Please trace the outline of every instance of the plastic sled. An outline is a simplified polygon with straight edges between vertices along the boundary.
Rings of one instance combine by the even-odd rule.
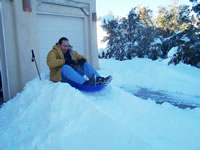
[[[64,82],[68,83],[69,84],[73,87],[77,89],[82,91],[93,92],[102,90],[106,85],[94,85],[96,86],[90,85],[84,85],[76,83],[70,80],[65,80]]]

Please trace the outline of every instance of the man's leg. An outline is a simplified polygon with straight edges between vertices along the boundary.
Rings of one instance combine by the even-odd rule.
[[[74,70],[71,66],[67,65],[64,65],[61,69],[62,78],[63,80],[61,81],[65,81],[67,79],[77,83],[82,84],[86,81],[86,79]]]
[[[93,74],[95,74],[97,78],[98,77],[100,76],[98,73],[89,63],[85,62],[83,66],[82,65],[81,69],[89,79],[91,78]]]
[[[89,79],[91,78],[93,74],[95,74],[97,78],[96,77],[96,81],[95,84],[100,85],[104,85],[106,83],[110,82],[112,80],[112,76],[102,77],[98,74],[98,73],[90,64],[86,62],[82,67],[80,67],[83,71],[81,72],[84,72]]]

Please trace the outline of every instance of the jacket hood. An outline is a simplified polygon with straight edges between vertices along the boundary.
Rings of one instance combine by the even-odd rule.
[[[53,50],[62,50],[56,45],[54,45],[53,48]]]
[[[64,58],[64,55],[61,49],[56,45],[54,45],[53,48],[53,50],[57,51],[60,57],[60,58]]]

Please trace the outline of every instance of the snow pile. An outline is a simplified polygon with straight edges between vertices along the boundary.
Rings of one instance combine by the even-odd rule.
[[[186,95],[190,95],[200,97],[200,69],[185,64],[173,65],[168,66],[168,62],[164,61],[153,61],[149,59],[144,59],[134,58],[133,60],[121,61],[115,61],[111,59],[107,60],[101,60],[102,70],[99,72],[102,74],[107,74],[112,73],[114,79],[112,84],[118,87],[125,87],[129,89],[134,89],[137,87],[141,87],[149,89],[156,91],[163,90],[168,92],[172,92]],[[200,100],[196,102],[200,104]]]
[[[183,110],[173,106],[167,103],[160,105],[156,104],[152,101],[145,101],[130,94],[114,86],[109,92],[104,94],[104,96],[93,95],[94,100],[103,111],[110,115],[112,119],[118,121],[132,131],[133,133],[152,146],[154,150],[167,150],[171,149],[176,150],[195,150],[200,149],[200,145],[199,140],[200,136],[199,132],[200,130],[200,109],[190,110]],[[138,150],[143,150],[142,148]]]
[[[101,70],[99,72],[103,75],[112,74],[114,79],[112,83],[102,91],[94,93],[81,92],[64,83],[53,83],[46,79],[39,81],[39,79],[35,79],[27,84],[23,92],[18,95],[3,106],[0,110],[0,149],[7,150],[19,149],[22,150],[42,150],[44,149],[53,150],[57,149],[62,150],[81,150],[85,149],[90,150],[130,150],[134,149],[141,150],[167,150],[171,149],[184,150],[193,150],[200,149],[200,145],[199,141],[200,137],[200,108],[191,110],[187,109],[183,110],[166,103],[159,105],[152,101],[144,101],[123,89],[125,86],[133,89],[139,86],[157,90],[161,89],[196,96],[200,96],[199,92],[200,86],[200,71],[195,68],[181,64],[177,66],[167,66],[164,62],[154,61],[146,59],[136,59],[128,61],[117,61],[111,60],[101,60],[100,63]]]
[[[140,149],[151,149],[150,146],[141,140],[136,136],[131,131],[112,119],[109,115],[104,112],[95,105],[92,102],[89,98],[79,91],[64,83],[53,83],[47,80],[39,81],[40,80],[35,80],[27,84],[24,91],[6,104],[0,111],[0,149],[5,150],[11,150],[16,149],[25,150],[29,149],[40,150],[44,149],[53,150],[57,149],[62,150],[70,149],[71,150],[83,150],[81,149],[94,150],[110,149],[117,150],[125,149],[130,150],[133,148]]]

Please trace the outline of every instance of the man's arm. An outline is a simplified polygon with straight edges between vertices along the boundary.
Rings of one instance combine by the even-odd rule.
[[[65,64],[65,60],[63,59],[56,59],[56,54],[54,52],[50,52],[47,57],[47,63],[50,69],[51,68],[55,68],[60,67]]]
[[[86,57],[79,54],[78,52],[74,51],[75,56],[77,61],[81,59],[82,58],[86,60],[87,61],[88,61]]]

